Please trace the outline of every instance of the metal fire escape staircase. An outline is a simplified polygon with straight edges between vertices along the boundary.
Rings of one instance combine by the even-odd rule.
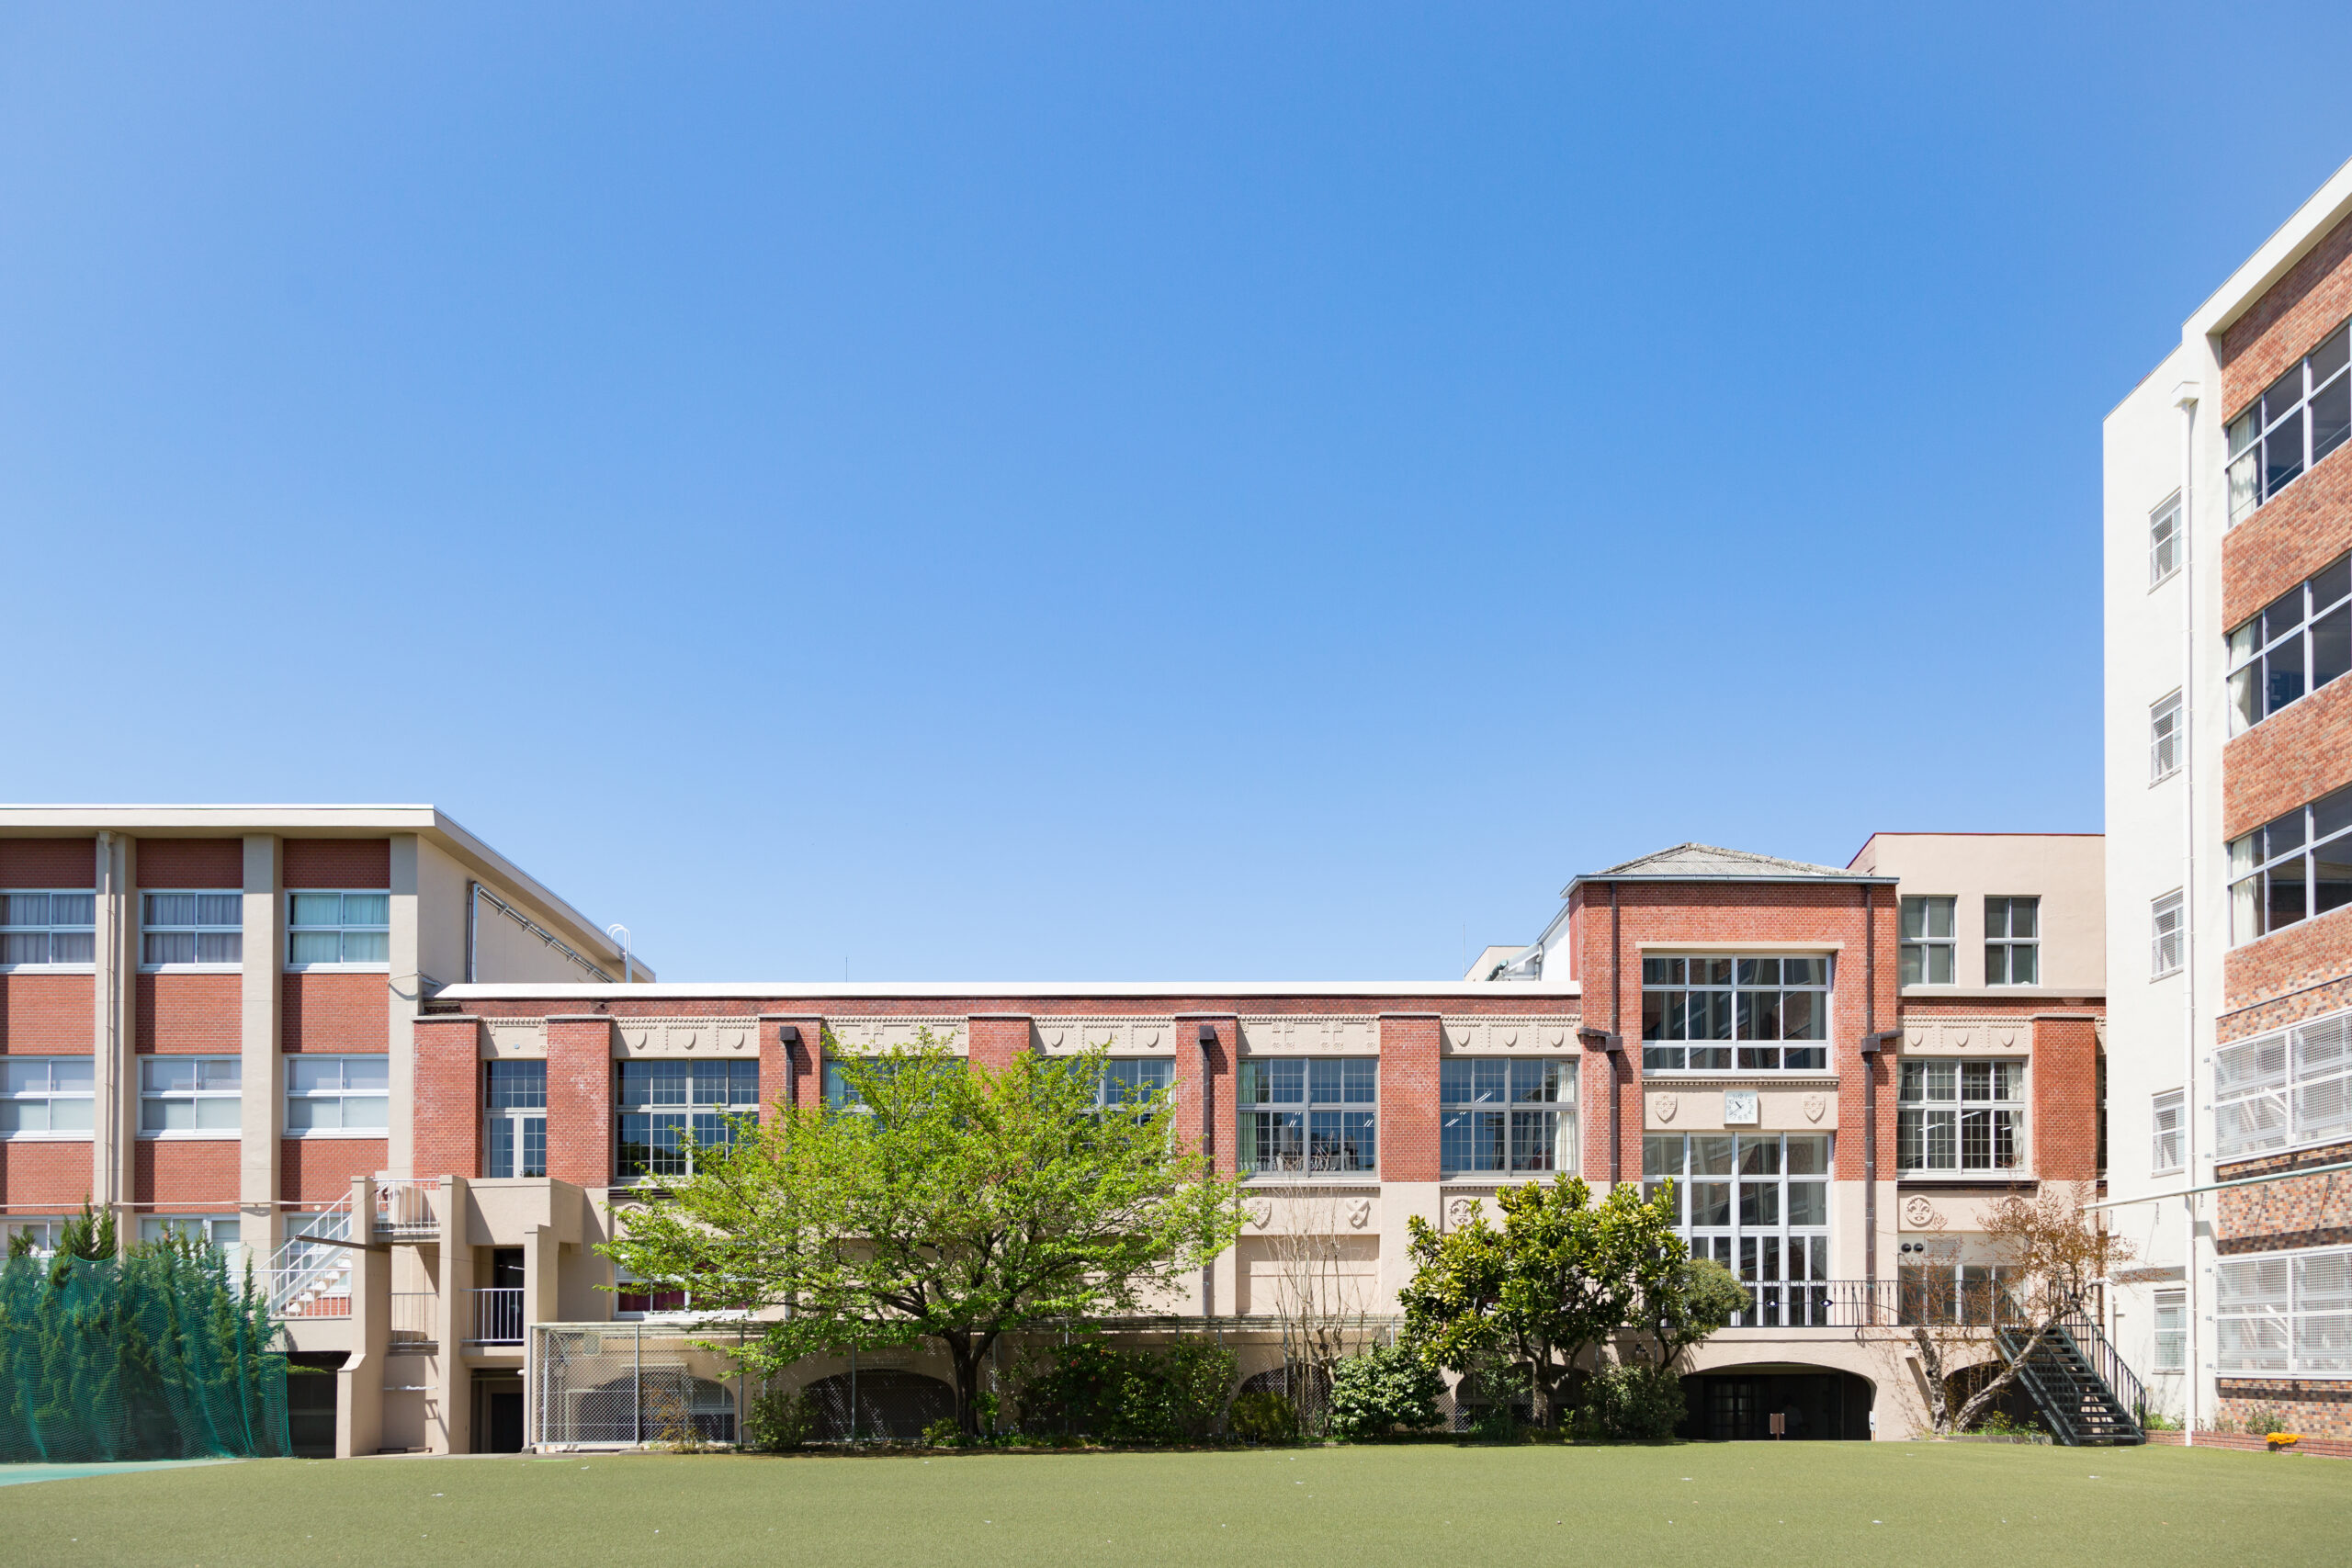
[[[2143,1386],[2092,1318],[2078,1310],[2064,1316],[2029,1351],[2032,1331],[2018,1325],[1997,1328],[1995,1339],[2003,1358],[2018,1367],[2017,1381],[2026,1391],[2057,1442],[2069,1446],[2128,1446],[2146,1443],[2140,1418],[2146,1401]]]

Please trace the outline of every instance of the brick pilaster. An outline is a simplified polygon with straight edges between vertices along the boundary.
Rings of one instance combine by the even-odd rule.
[[[414,1076],[413,1168],[409,1174],[421,1177],[448,1174],[473,1176],[481,1174],[483,1071],[480,1048],[481,1022],[473,1015],[425,1014],[413,1022]]]
[[[969,1019],[969,1062],[992,1073],[1003,1071],[1032,1047],[1032,1019],[1026,1014],[973,1014]]]
[[[779,1120],[778,1106],[784,1104],[814,1106],[822,1090],[820,1081],[823,1020],[816,1015],[762,1013],[759,1018],[761,1122],[769,1126]],[[784,1044],[784,1031],[788,1028],[798,1031],[797,1043]]]
[[[614,1179],[614,1071],[611,1019],[603,1015],[557,1015],[548,1019],[548,1177],[588,1188],[607,1188]]]
[[[1230,1014],[1177,1014],[1175,1075],[1178,1099],[1211,1155],[1214,1168],[1227,1175],[1236,1171],[1237,1140],[1235,1094],[1239,1037],[1238,1016]],[[1207,1078],[1203,1080],[1203,1048],[1199,1043],[1204,1026],[1212,1032],[1206,1053]]]
[[[1442,1021],[1438,1014],[1383,1014],[1379,1021],[1379,1173],[1385,1181],[1435,1182],[1441,1172],[1439,1085]]]
[[[2033,1031],[2031,1123],[2029,1131],[2035,1175],[2043,1181],[2088,1182],[2097,1177],[2097,1020],[2086,1014],[2037,1015]]]

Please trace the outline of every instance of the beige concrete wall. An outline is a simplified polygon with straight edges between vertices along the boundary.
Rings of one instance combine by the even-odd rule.
[[[1883,833],[1873,836],[1852,863],[1855,871],[1897,876],[1901,896],[1948,896],[1955,898],[1956,974],[1952,991],[1984,989],[1984,899],[1989,896],[2032,896],[2040,897],[2041,982],[2034,991],[2073,996],[2099,996],[2106,987],[2106,908],[2104,840],[2097,834],[1986,834]],[[1928,998],[1947,988],[1922,986],[1905,994]]]

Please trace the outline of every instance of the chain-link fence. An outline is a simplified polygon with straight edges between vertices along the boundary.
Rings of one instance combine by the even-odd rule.
[[[593,1325],[536,1325],[532,1331],[533,1428],[529,1440],[549,1446],[737,1441],[743,1381],[731,1356],[704,1346],[743,1342],[743,1325],[729,1324],[697,1325],[616,1323]]]

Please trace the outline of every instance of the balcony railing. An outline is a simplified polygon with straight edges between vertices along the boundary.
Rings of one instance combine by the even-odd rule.
[[[391,1292],[389,1312],[389,1339],[393,1344],[432,1344],[437,1339],[434,1311],[438,1297],[431,1292]]]
[[[398,1239],[433,1239],[438,1235],[437,1205],[438,1183],[435,1179],[404,1179],[381,1180],[375,1189],[376,1211],[373,1219],[373,1232],[376,1236]]]
[[[518,1288],[484,1288],[473,1290],[473,1325],[472,1342],[482,1344],[521,1344],[525,1335],[524,1289]]]
[[[1877,1280],[1742,1281],[1749,1295],[1750,1308],[1735,1318],[1731,1327],[1849,1329],[1907,1327],[1919,1325],[1988,1328],[2020,1320],[2017,1305],[1995,1282],[1958,1281],[1950,1272],[1928,1274],[1924,1279],[1881,1279]]]

